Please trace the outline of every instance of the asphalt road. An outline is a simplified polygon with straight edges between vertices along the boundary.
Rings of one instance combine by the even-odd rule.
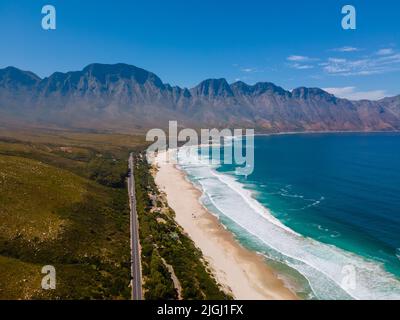
[[[130,203],[130,219],[131,241],[131,276],[132,300],[142,300],[142,286],[141,267],[139,245],[138,220],[136,208],[135,184],[134,175],[134,166],[132,153],[129,158],[129,164],[130,174],[128,178],[128,188]]]

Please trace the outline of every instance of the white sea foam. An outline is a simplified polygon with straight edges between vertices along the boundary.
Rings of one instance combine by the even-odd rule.
[[[232,176],[219,173],[204,158],[200,161],[190,158],[192,153],[184,152],[179,152],[178,161],[180,167],[196,180],[203,190],[204,194],[217,210],[250,234],[260,240],[264,244],[266,251],[271,250],[273,258],[285,263],[299,272],[307,279],[315,295],[321,299],[342,299],[346,298],[363,299],[400,299],[400,281],[395,276],[384,270],[383,266],[375,261],[369,260],[331,245],[324,244],[313,239],[302,236],[284,225],[256,200],[252,196],[251,192],[247,190]],[[344,271],[350,265],[355,271],[355,287],[343,285],[348,276]]]

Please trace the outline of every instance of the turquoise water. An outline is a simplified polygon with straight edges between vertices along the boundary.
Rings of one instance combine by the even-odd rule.
[[[193,162],[188,155],[180,154],[180,165],[188,174],[189,178],[203,190],[203,202],[239,240],[244,245],[263,254],[289,279],[296,279],[297,288],[305,298],[330,299],[400,299],[400,181],[400,134],[380,134],[308,134],[261,136],[255,137],[255,169],[252,175],[246,177],[235,175],[235,165],[210,166],[207,162]],[[350,274],[352,282],[346,281]]]

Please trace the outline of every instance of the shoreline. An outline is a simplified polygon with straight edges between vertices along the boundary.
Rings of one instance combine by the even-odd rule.
[[[185,173],[179,169],[173,164],[163,161],[159,154],[154,160],[158,170],[155,174],[155,181],[159,189],[166,194],[169,205],[176,213],[175,219],[202,252],[205,259],[209,264],[218,283],[236,299],[247,300],[295,300],[299,299],[284,283],[273,269],[269,267],[262,256],[241,246],[232,233],[225,229],[219,220],[201,204],[200,199],[202,194],[186,177]]]

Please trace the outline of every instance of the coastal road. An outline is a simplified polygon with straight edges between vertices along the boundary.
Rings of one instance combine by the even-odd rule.
[[[131,242],[131,277],[132,299],[135,300],[142,300],[142,285],[141,266],[139,244],[138,220],[136,208],[135,182],[134,177],[134,163],[132,154],[130,154],[129,161],[129,167],[130,171],[128,179],[128,189],[130,205],[130,220]]]

